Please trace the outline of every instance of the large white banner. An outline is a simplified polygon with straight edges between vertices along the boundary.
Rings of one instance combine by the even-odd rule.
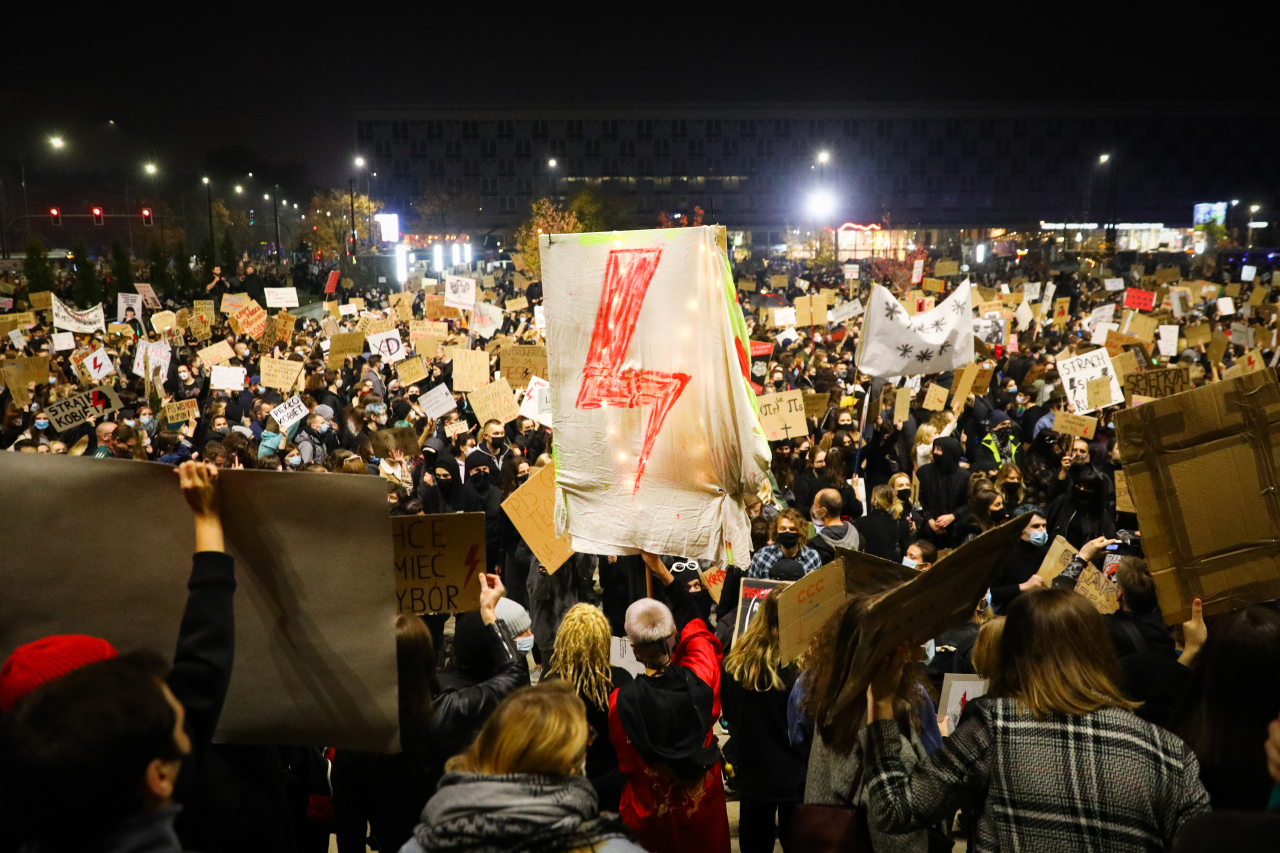
[[[105,332],[106,328],[103,306],[99,304],[90,309],[83,311],[77,311],[69,308],[55,295],[51,295],[55,327],[74,332],[85,333],[91,333],[97,331]]]
[[[973,360],[973,327],[970,285],[966,280],[954,293],[931,310],[911,316],[887,288],[874,284],[867,304],[863,335],[858,354],[858,370],[871,376],[909,376],[958,369]]]
[[[548,364],[557,444],[557,533],[569,532],[575,551],[609,555],[634,554],[637,549],[747,567],[750,557],[750,535],[743,497],[758,490],[766,475],[769,453],[750,390],[747,336],[727,261],[710,226],[663,230],[541,236],[540,247],[546,312]]]

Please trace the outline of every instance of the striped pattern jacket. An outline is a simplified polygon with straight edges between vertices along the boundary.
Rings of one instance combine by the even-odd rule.
[[[987,699],[977,705],[939,751],[908,774],[901,763],[898,729],[893,721],[877,721],[872,725],[868,765],[870,816],[879,829],[903,833],[936,822],[973,798],[985,803],[970,849],[976,853],[991,851],[1097,851],[1101,853],[1169,850],[1183,821],[1209,810],[1209,797],[1199,778],[1199,762],[1184,741],[1122,709],[1105,708],[1083,716],[1052,714],[1039,721],[1012,699]]]

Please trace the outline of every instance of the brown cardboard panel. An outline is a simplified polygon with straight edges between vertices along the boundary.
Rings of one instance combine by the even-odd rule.
[[[555,465],[546,465],[531,474],[528,481],[503,502],[502,507],[530,549],[549,574],[553,574],[575,553],[570,546],[568,537],[556,536],[554,519]]]
[[[1144,538],[1144,547],[1166,622],[1173,624],[1189,619],[1191,599],[1201,596],[1206,614],[1224,612],[1247,604],[1280,598],[1280,549],[1275,544],[1280,524],[1280,505],[1276,500],[1276,459],[1280,457],[1280,386],[1273,371],[1262,371],[1154,401],[1116,414],[1119,446]]]
[[[843,561],[836,560],[808,574],[784,589],[778,601],[779,643],[783,663],[790,663],[802,654],[813,635],[819,631],[846,600]]]

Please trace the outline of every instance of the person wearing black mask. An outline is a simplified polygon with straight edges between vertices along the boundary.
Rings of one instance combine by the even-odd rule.
[[[502,481],[502,468],[514,457],[511,449],[506,446],[505,430],[501,422],[495,419],[491,419],[483,425],[483,441],[478,444],[474,452],[481,454],[487,459],[488,477],[493,485],[500,486]]]
[[[966,504],[969,475],[968,469],[960,469],[961,446],[958,439],[948,436],[935,439],[933,446],[933,461],[920,467],[917,473],[919,484],[918,496],[926,528],[920,531],[940,548],[951,547],[953,530],[949,529],[955,520],[955,512]]]
[[[503,521],[505,517],[501,505],[503,498],[501,488],[493,484],[490,478],[491,457],[476,450],[465,459],[466,485],[471,486],[482,505],[486,516],[486,546],[487,562],[493,569],[493,574],[498,574],[505,565],[505,555]]]
[[[1048,508],[1048,536],[1050,542],[1057,536],[1063,536],[1073,547],[1082,548],[1086,542],[1101,537],[1114,538],[1116,534],[1115,521],[1105,507],[1106,479],[1090,464],[1075,470],[1070,479],[1070,491],[1056,498]]]
[[[424,477],[419,492],[419,496],[425,512],[434,514],[457,512],[485,512],[485,506],[473,488],[471,483],[462,483],[457,461],[450,454],[441,454],[435,459],[433,474],[430,478]]]

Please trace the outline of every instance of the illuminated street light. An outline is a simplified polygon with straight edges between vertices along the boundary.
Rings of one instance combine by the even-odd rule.
[[[263,195],[264,200],[268,200],[270,199],[270,195],[264,193],[264,197]]]
[[[1105,153],[1099,156],[1099,164],[1104,164],[1108,162],[1110,158],[1110,155]]]
[[[65,144],[63,139],[59,136],[50,137],[49,142],[53,148],[57,149],[61,149]]]
[[[831,193],[824,190],[820,190],[814,192],[809,199],[809,211],[816,218],[824,220],[832,215],[835,209],[835,200]]]
[[[1251,213],[1255,213],[1259,211],[1260,209],[1260,205],[1250,205],[1250,211]]]
[[[365,161],[363,157],[357,156],[354,161],[355,166],[358,168],[363,168],[365,165]]]
[[[555,168],[557,164],[556,159],[552,158],[548,160],[548,166],[551,168]]]
[[[235,187],[235,191],[238,195],[239,194],[243,192],[243,187],[239,185],[238,185],[236,186]]]
[[[1231,206],[1235,206],[1239,204],[1239,200],[1234,198],[1231,202]]]
[[[144,167],[145,171],[150,175],[155,175],[157,172],[157,167],[153,164],[147,163]]]
[[[209,178],[207,177],[203,177],[202,180],[204,184],[208,185],[209,183]]]
[[[828,162],[830,158],[829,152],[825,151],[820,151],[817,156],[818,162],[824,164]]]

